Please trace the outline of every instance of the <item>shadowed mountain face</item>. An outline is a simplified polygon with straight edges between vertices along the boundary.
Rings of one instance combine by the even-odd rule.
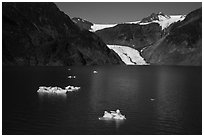
[[[146,60],[152,64],[167,65],[202,65],[202,9],[200,8],[188,14],[184,20],[180,22],[177,22],[171,25],[168,29],[167,34],[153,45],[143,50],[142,55]]]
[[[51,3],[22,3],[2,3],[2,32],[3,42],[2,46],[3,61],[3,65],[58,65],[56,66],[65,65],[92,65],[115,64],[121,64],[122,62],[118,55],[113,51],[109,49],[106,45],[98,36],[93,33],[86,30],[80,30],[78,26],[65,14],[58,9],[55,4]]]

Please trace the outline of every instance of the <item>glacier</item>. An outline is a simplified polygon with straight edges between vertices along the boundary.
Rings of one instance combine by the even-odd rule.
[[[88,31],[94,32],[98,30],[99,30],[112,27],[116,26],[118,24],[96,24],[92,25],[90,30]]]
[[[148,65],[148,63],[146,63],[144,59],[140,56],[140,52],[137,50],[130,47],[118,45],[106,45],[111,49],[112,49],[119,55],[123,62],[127,65]]]

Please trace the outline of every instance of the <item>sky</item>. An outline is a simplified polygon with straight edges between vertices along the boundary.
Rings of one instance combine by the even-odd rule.
[[[170,15],[185,15],[194,10],[203,6],[201,2],[56,2],[56,4],[60,10],[61,10],[65,13],[71,18],[75,17],[79,17],[83,19],[85,19],[93,23],[120,23],[130,21],[136,21],[148,16],[152,13],[157,13],[161,11],[165,14]]]

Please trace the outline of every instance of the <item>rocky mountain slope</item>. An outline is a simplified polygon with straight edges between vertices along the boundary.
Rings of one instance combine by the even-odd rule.
[[[179,21],[181,21],[186,17],[181,15],[173,16],[165,15],[164,13],[160,12],[158,13],[153,13],[149,16],[139,21],[122,23],[115,26],[99,30],[95,32],[97,35],[101,37],[106,44],[126,45],[139,50],[145,47],[149,46],[153,44],[160,39],[164,35],[166,28],[172,24],[173,23]]]
[[[105,43],[111,45],[122,45],[132,47],[139,50],[147,46],[152,44],[156,41],[160,39],[162,36],[162,31],[160,26],[156,23],[152,23],[150,24],[145,25],[133,24],[119,24],[113,27],[109,28],[102,29],[95,32],[98,36],[102,38]]]
[[[98,36],[93,33],[86,30],[81,30],[68,16],[58,9],[54,3],[24,3],[2,3],[2,45],[3,65],[58,65],[56,66],[65,65],[92,65],[115,64],[124,64],[119,57],[114,51],[109,49],[103,41]]]
[[[140,51],[141,56],[150,64],[165,65],[202,65],[202,9],[200,8],[188,14],[187,16],[183,15],[166,15],[162,12],[154,13],[140,21],[128,22],[104,28],[98,29],[95,33],[102,38],[105,43],[109,45],[129,46],[130,47]],[[119,55],[123,55],[122,51]],[[120,49],[116,52],[121,51]]]
[[[147,61],[152,64],[167,65],[202,65],[202,8],[200,8],[188,14],[184,20],[183,21],[172,24],[168,29],[167,34],[158,41],[153,45],[143,50],[142,55],[146,60]]]

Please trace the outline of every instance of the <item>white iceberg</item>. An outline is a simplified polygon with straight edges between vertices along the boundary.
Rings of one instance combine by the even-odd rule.
[[[68,86],[64,88],[66,89],[64,90],[67,90],[69,92],[76,91],[80,89],[80,87]]]
[[[77,77],[75,76],[68,76],[69,79],[73,79],[71,78],[75,79]]]
[[[59,87],[48,87],[43,86],[39,87],[39,88],[37,92],[44,93],[66,93],[67,91]]]
[[[94,74],[98,73],[98,72],[94,70],[93,73],[96,73]]]
[[[76,91],[80,89],[80,87],[68,86],[64,88],[66,89],[63,89],[59,87],[50,87],[40,86],[38,90],[36,91],[39,93],[51,93],[62,94],[66,94],[68,92]]]
[[[104,113],[103,117],[99,117],[99,120],[122,120],[126,119],[125,115],[122,115],[119,109],[115,110],[117,111],[110,111],[110,113],[106,111],[104,111]]]
[[[152,98],[149,100],[153,101],[156,100]]]

